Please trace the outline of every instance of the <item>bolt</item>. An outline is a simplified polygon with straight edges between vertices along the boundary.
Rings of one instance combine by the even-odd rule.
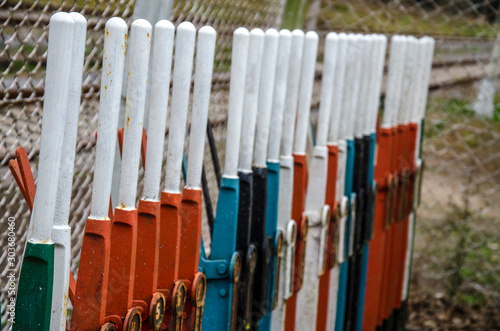
[[[227,272],[227,268],[226,265],[222,264],[219,264],[217,267],[217,272],[219,275],[223,275]]]
[[[225,289],[221,289],[219,291],[219,295],[222,297],[224,297],[228,294],[227,293]]]

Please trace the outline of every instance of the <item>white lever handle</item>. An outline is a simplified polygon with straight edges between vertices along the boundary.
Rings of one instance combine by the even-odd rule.
[[[194,51],[195,44],[196,30],[193,24],[189,22],[183,22],[177,28],[175,44],[174,67],[173,76],[172,97],[170,119],[166,170],[165,187],[165,191],[178,194],[180,181],[184,146],[189,98],[191,82]]]
[[[323,67],[322,84],[321,88],[320,107],[318,117],[318,122],[316,138],[316,146],[326,146],[329,125],[332,106],[332,97],[334,86],[335,72],[337,60],[339,38],[338,34],[331,32],[326,36]]]
[[[118,206],[121,208],[135,208],[139,165],[146,95],[149,64],[151,41],[152,28],[150,23],[142,19],[132,22],[130,41],[128,71],[127,80],[128,78],[127,89],[124,131],[120,177],[119,195]]]
[[[418,53],[418,40],[412,36],[408,36],[407,39],[406,62],[405,63],[403,79],[401,100],[400,109],[398,117],[398,124],[407,125],[409,122],[411,110],[413,104],[413,100],[415,92],[415,72],[416,64],[415,66],[417,51]]]
[[[70,76],[73,39],[75,22],[69,14],[60,12],[51,17],[49,25],[48,53],[43,110],[43,123],[41,135],[37,189],[30,224],[30,230],[31,240],[44,241],[50,240],[55,213],[55,204],[58,187],[59,169],[60,169],[66,111],[68,104],[68,88],[70,81]]]
[[[289,63],[292,39],[292,33],[288,30],[284,29],[279,32],[279,43],[277,59],[276,73],[272,107],[270,132],[269,135],[268,160],[275,161],[279,161],[281,140],[283,129],[283,114],[285,106],[285,100],[287,95],[286,91],[289,67]]]
[[[379,107],[382,82],[384,67],[386,53],[387,43],[387,38],[383,35],[376,35],[376,44],[374,57],[372,59],[374,60],[373,67],[373,72],[372,87],[370,91],[370,120],[369,129],[371,133],[376,132],[376,128],[377,124]]]
[[[249,39],[249,33],[247,29],[240,27],[233,32],[233,43],[231,63],[231,72],[229,94],[229,105],[227,131],[225,165],[224,175],[233,177],[237,176],[238,160],[241,136],[242,119],[245,85],[247,66]]]
[[[310,123],[309,119],[315,70],[318,44],[318,37],[317,33],[313,31],[306,32],[305,38],[300,82],[299,101],[294,147],[294,153],[304,154],[306,150],[307,134]]]
[[[398,113],[401,95],[401,88],[404,70],[404,58],[406,50],[406,37],[396,35],[391,38],[391,46],[387,82],[384,113],[382,123],[382,127],[387,128],[394,126]]]
[[[342,104],[340,114],[338,139],[352,139],[352,124],[351,114],[355,106],[353,104],[353,88],[356,63],[360,61],[356,61],[356,49],[358,46],[358,42],[359,36],[352,34],[347,35],[346,56],[346,61],[345,65],[346,67],[344,75],[344,87],[342,99]]]
[[[356,119],[362,116],[359,111],[360,104],[359,101],[359,95],[361,79],[361,64],[363,60],[362,54],[363,55],[365,39],[362,35],[359,34],[354,37],[356,38],[352,44],[350,56],[352,56],[353,60],[351,74],[351,83],[350,87],[351,91],[350,98],[350,107],[348,112],[347,133],[347,137],[350,139],[354,138],[355,133],[358,138],[360,133],[355,132],[355,127]]]
[[[250,171],[252,166],[252,159],[254,147],[255,130],[257,115],[259,92],[259,84],[261,72],[262,57],[264,42],[264,32],[260,29],[253,29],[250,33],[250,39],[246,80],[245,87],[244,107],[239,158],[239,169],[246,171]]]
[[[332,101],[332,106],[330,124],[328,142],[333,143],[337,142],[337,140],[345,138],[339,136],[341,113],[344,111],[342,105],[346,87],[344,83],[346,68],[348,38],[345,33],[338,34],[338,46],[337,61],[335,70]]]
[[[111,18],[106,24],[105,29],[103,61],[101,80],[100,103],[99,112],[98,133],[96,145],[96,159],[94,167],[94,175],[91,206],[91,217],[95,219],[108,219],[109,202],[112,182],[108,179],[112,178],[117,137],[118,116],[120,111],[121,94],[124,69],[126,46],[126,40],[128,28],[124,20],[120,18]]]
[[[423,51],[424,59],[424,74],[422,84],[422,91],[420,101],[419,109],[420,119],[423,119],[425,116],[426,107],[428,94],[430,77],[432,68],[432,63],[435,45],[435,41],[434,38],[428,37],[424,37],[419,40],[424,46],[424,53]]]
[[[145,200],[151,200],[158,201],[159,197],[159,190],[161,178],[161,170],[163,158],[163,153],[169,95],[173,48],[175,28],[171,22],[166,20],[161,20],[154,26],[154,33],[152,53],[152,60],[150,76],[150,91],[148,129],[148,140],[146,151],[146,164],[144,172],[144,186],[142,198]]]
[[[193,98],[193,104],[191,122],[191,130],[186,186],[190,188],[200,188],[206,132],[211,89],[216,37],[216,30],[209,26],[204,26],[198,32],[198,37],[195,78]]]
[[[360,78],[356,111],[355,126],[354,131],[356,137],[361,138],[365,132],[365,127],[368,116],[368,89],[370,77],[370,72],[371,68],[370,63],[370,57],[373,57],[372,39],[372,35],[363,35],[360,41]]]
[[[273,100],[273,94],[276,72],[276,67],[278,50],[279,34],[277,30],[273,29],[268,29],[265,34],[263,53],[259,91],[257,122],[255,137],[254,166],[262,167],[266,165],[268,141],[269,135],[269,129],[271,117],[271,112]]]
[[[289,61],[289,68],[287,80],[285,107],[283,117],[283,128],[281,146],[281,155],[286,156],[291,156],[292,154],[297,108],[299,85],[301,77],[301,66],[304,47],[304,34],[301,30],[297,29],[292,31],[291,51]]]
[[[82,84],[83,67],[84,61],[87,22],[84,16],[78,13],[69,13],[74,21],[74,33],[71,62],[68,102],[66,113],[66,121],[64,131],[64,136],[62,150],[62,155],[59,178],[54,223],[54,225],[67,225],[69,218],[74,166],[76,140],[78,128],[78,122],[80,107]]]

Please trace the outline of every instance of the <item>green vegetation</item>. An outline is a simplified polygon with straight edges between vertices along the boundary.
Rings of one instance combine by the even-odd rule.
[[[395,8],[377,1],[373,2],[358,0],[351,1],[337,0],[331,0],[323,4],[317,28],[366,31],[375,32],[409,34],[422,34],[479,37],[495,37],[498,29],[486,21],[463,15],[448,15],[442,11],[435,10],[427,12],[414,6],[405,6],[405,9]]]
[[[480,211],[471,211],[466,203],[462,208],[457,205],[452,204],[445,221],[445,228],[448,235],[455,240],[449,240],[455,244],[448,247],[451,258],[447,260],[447,265],[445,266],[450,272],[447,280],[449,284],[448,291],[449,297],[460,303],[468,305],[475,308],[482,306],[487,303],[487,294],[490,289],[500,288],[500,276],[491,270],[485,270],[484,266],[489,265],[493,266],[498,265],[499,261],[498,255],[500,252],[500,240],[494,233],[486,231],[477,232],[473,230],[474,225],[475,227],[494,223],[494,219],[488,219],[480,215]]]
[[[484,206],[496,207],[489,200],[495,201],[496,197],[488,196],[488,200],[482,195],[498,185],[498,178],[495,174],[500,170],[500,160],[491,157],[500,152],[500,145],[493,143],[500,133],[500,103],[497,103],[494,118],[487,118],[475,114],[470,105],[470,96],[464,95],[463,98],[429,97],[425,135],[426,147],[438,152],[441,165],[447,163],[447,170],[437,170],[451,176],[442,178],[452,183],[459,182],[461,189],[449,197],[448,205],[444,209],[438,208],[424,218],[419,220],[421,226],[417,227],[420,237],[427,243],[420,262],[426,265],[426,273],[443,275],[440,280],[446,289],[447,295],[456,305],[465,305],[475,309],[487,306],[491,299],[490,294],[500,287],[500,274],[493,268],[487,267],[499,265],[500,259],[500,239],[495,231],[490,231],[497,222],[494,211],[485,211]],[[435,163],[426,170],[436,172]],[[487,177],[486,181],[476,180],[481,177]],[[461,167],[469,167],[469,171],[464,171]],[[460,172],[463,176],[453,177]]]
[[[305,20],[307,12],[308,0],[287,0],[285,6],[283,17],[282,29],[283,28],[291,30],[304,27]]]

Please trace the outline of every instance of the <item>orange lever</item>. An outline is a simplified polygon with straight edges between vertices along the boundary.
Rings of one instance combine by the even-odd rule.
[[[285,320],[285,331],[295,331],[295,322],[297,302],[297,293],[300,289],[303,276],[303,265],[305,254],[305,247],[308,227],[306,218],[302,216],[304,209],[308,175],[306,156],[301,154],[293,154],[294,160],[294,176],[293,187],[292,210],[292,219],[296,220],[297,224],[297,238],[295,248],[294,273],[293,286],[293,293],[287,301]]]

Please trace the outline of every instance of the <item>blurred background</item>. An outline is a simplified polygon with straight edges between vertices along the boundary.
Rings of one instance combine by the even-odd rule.
[[[83,95],[80,118],[70,222],[73,235],[73,251],[72,271],[77,274],[81,241],[86,219],[89,214],[97,120],[104,24],[110,17],[119,16],[131,22],[134,17],[146,18],[153,23],[160,19],[171,19],[176,25],[183,21],[191,21],[198,27],[210,25],[217,29],[218,35],[209,120],[218,158],[223,166],[232,34],[237,27],[317,30],[323,38],[329,31],[392,34],[431,35],[437,40],[431,80],[423,147],[425,166],[421,205],[418,212],[411,282],[409,328],[432,330],[500,330],[500,216],[500,98],[496,90],[500,64],[500,1],[489,0],[138,0],[0,0],[0,247],[7,247],[7,217],[16,217],[18,258],[22,255],[29,221],[29,211],[8,169],[8,161],[15,157],[15,149],[21,145],[27,150],[36,176],[42,118],[43,83],[47,46],[47,26],[50,16],[57,11],[79,11],[88,19]],[[0,258],[2,327],[6,329],[7,281],[7,250],[2,250]],[[215,207],[218,188],[207,143],[205,166],[211,202]],[[312,107],[313,123],[318,108],[321,71],[319,63]],[[210,241],[208,222],[205,216],[204,229],[204,243],[208,248]],[[322,62],[322,44],[317,62]]]

